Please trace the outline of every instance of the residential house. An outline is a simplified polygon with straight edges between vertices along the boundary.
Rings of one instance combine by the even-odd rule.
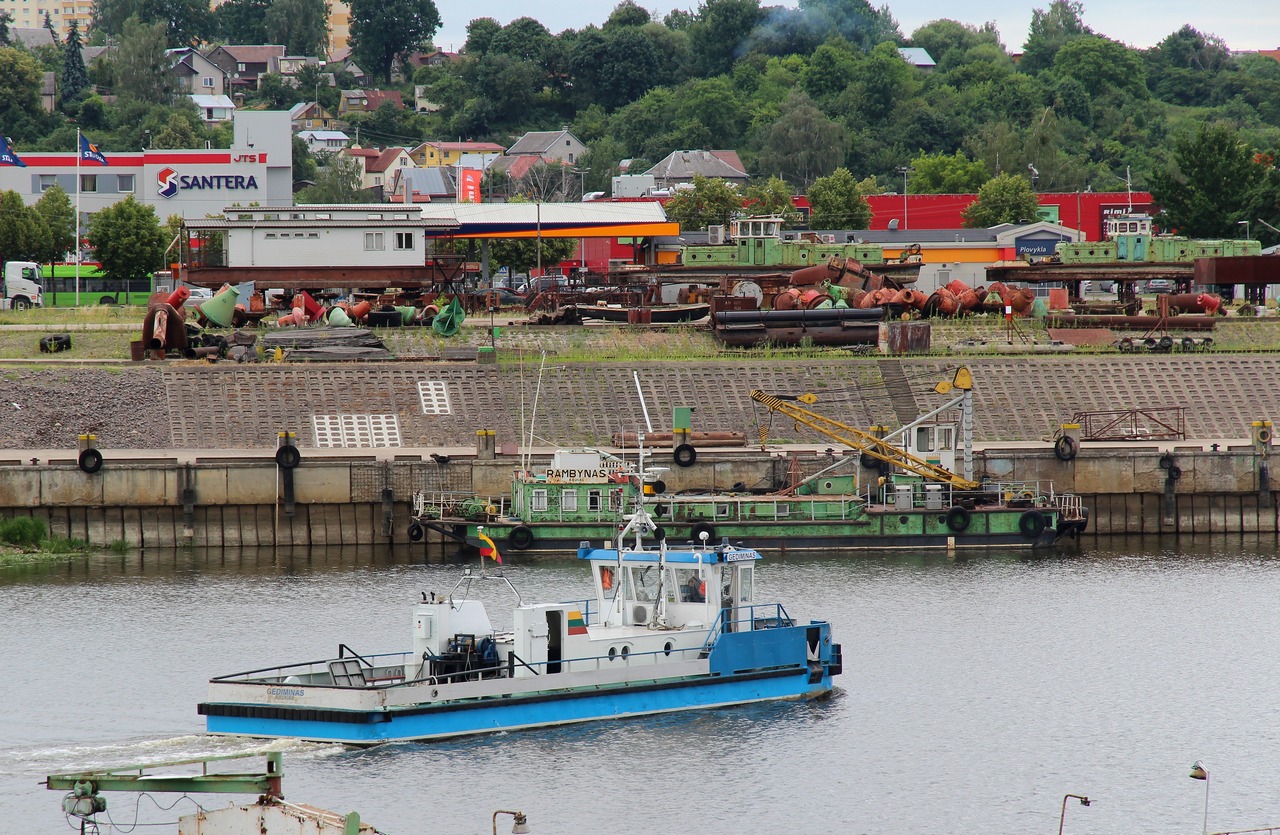
[[[301,69],[306,66],[319,66],[320,62],[319,58],[312,56],[272,56],[268,64],[268,72],[279,75],[289,80],[290,86],[297,86],[294,78]]]
[[[42,46],[60,46],[59,41],[52,31],[43,27],[19,27],[11,26],[8,30],[10,43],[16,46],[19,45],[29,50]]]
[[[459,54],[438,49],[415,52],[407,58],[407,64],[415,70],[424,67],[436,67],[443,66],[459,59]]]
[[[397,170],[406,167],[413,167],[414,163],[407,150],[403,148],[396,147],[383,150],[349,147],[342,151],[343,154],[357,160],[362,168],[361,187],[365,189],[389,190]]]
[[[317,102],[300,102],[289,109],[291,127],[295,132],[303,130],[332,130],[337,122],[333,115]]]
[[[53,112],[57,103],[57,84],[55,71],[46,71],[42,73],[40,96],[42,108],[47,112]]]
[[[736,151],[695,150],[691,151],[674,151],[643,174],[653,175],[656,189],[667,189],[682,183],[691,183],[696,175],[721,179],[745,187],[749,178]]]
[[[361,112],[375,112],[385,103],[390,103],[398,109],[404,109],[404,105],[399,91],[363,90],[341,90],[338,113],[340,117],[348,113]]]
[[[505,149],[500,144],[489,142],[453,142],[427,141],[409,151],[415,162],[419,167],[456,166],[464,154],[482,154],[494,156],[503,154]]]
[[[917,47],[902,47],[897,50],[901,58],[906,63],[929,72],[936,67],[936,62],[926,49]]]
[[[230,92],[257,89],[259,77],[269,71],[272,58],[279,58],[285,56],[285,47],[281,45],[225,45],[216,47],[206,54],[207,59],[222,69],[226,75]]]
[[[190,95],[222,96],[227,93],[226,82],[226,73],[197,50],[190,47],[166,50],[166,54],[172,62],[170,73],[178,78],[181,93]]]
[[[433,202],[457,202],[457,183],[454,169],[444,167],[416,168],[402,167],[395,171],[388,202],[414,203]]]
[[[331,56],[329,61],[325,65],[325,69],[330,75],[331,80],[335,73],[344,72],[349,73],[355,80],[356,86],[363,89],[368,87],[370,80],[368,76],[356,62],[349,58],[338,59]],[[337,84],[331,81],[331,86],[337,86]]]
[[[307,145],[308,149],[314,154],[318,152],[338,153],[350,145],[350,138],[346,133],[336,130],[303,130],[297,134]]]
[[[506,153],[511,156],[531,155],[572,165],[576,164],[587,150],[586,146],[565,127],[558,131],[548,131],[530,132],[521,137]]]
[[[414,106],[415,112],[422,113],[433,113],[442,111],[444,106],[427,98],[427,85],[415,85],[414,90],[414,98],[415,102]]]
[[[236,108],[234,103],[227,95],[203,95],[197,94],[188,96],[200,111],[207,127],[222,123],[232,121]]]

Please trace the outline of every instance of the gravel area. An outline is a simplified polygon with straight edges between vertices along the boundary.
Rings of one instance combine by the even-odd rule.
[[[75,448],[78,434],[95,433],[102,447],[133,448],[164,448],[170,444],[170,423],[168,401],[159,371],[145,368],[71,368],[41,369],[24,367],[0,370],[0,440],[0,449]]]

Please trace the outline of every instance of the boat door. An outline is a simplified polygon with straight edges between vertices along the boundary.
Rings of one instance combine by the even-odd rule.
[[[561,672],[565,629],[565,623],[564,612],[560,610],[548,610],[546,614],[547,632],[547,658],[546,673],[553,674]]]

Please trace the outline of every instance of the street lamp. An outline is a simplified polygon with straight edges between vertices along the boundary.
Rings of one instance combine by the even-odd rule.
[[[528,835],[530,832],[527,822],[527,818],[525,814],[519,811],[498,810],[493,813],[492,824],[492,829],[493,835],[497,835],[497,819],[499,815],[508,815],[512,816],[514,821],[512,831],[513,835]]]
[[[1207,835],[1207,818],[1209,802],[1210,775],[1208,770],[1203,764],[1201,760],[1196,760],[1193,765],[1190,772],[1189,777],[1198,780],[1204,780],[1206,789],[1204,808],[1204,817],[1202,831],[1203,835]]]
[[[580,272],[585,285],[585,275],[587,271],[587,265],[585,247],[585,238],[580,238],[579,245]],[[590,172],[591,168],[573,168],[574,173],[578,173],[580,177],[580,202],[585,196],[585,174]]]
[[[908,174],[914,170],[908,166],[901,166],[896,169],[898,173],[902,174],[903,178],[903,202],[904,208],[902,229],[905,231],[908,227],[907,216],[908,209],[907,190],[907,182]]]
[[[1091,801],[1088,797],[1074,794],[1066,794],[1063,799],[1062,806],[1062,811],[1060,820],[1059,835],[1062,835],[1065,821],[1065,815],[1068,799],[1073,798],[1078,799],[1081,805],[1086,806],[1091,806]]]
[[[1250,221],[1246,219],[1247,220],[1237,221],[1237,225],[1244,225],[1246,228],[1246,240],[1251,240],[1250,231]]]

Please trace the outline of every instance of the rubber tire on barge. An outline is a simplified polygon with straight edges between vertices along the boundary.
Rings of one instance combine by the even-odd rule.
[[[1028,510],[1021,515],[1018,523],[1019,531],[1028,539],[1033,541],[1039,538],[1046,528],[1047,522],[1045,517],[1039,510]]]
[[[971,520],[971,515],[968,509],[959,505],[950,508],[946,515],[946,524],[949,529],[956,533],[960,533],[964,531],[969,527]]]
[[[526,550],[532,546],[535,540],[534,534],[531,528],[526,525],[519,525],[512,529],[508,536],[509,543],[514,550],[522,551]]]

